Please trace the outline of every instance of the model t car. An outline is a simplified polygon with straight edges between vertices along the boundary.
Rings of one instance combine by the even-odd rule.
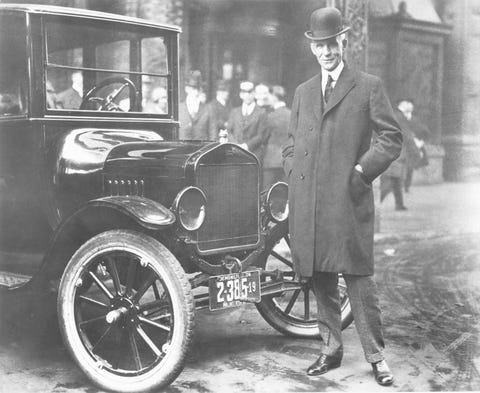
[[[61,335],[74,360],[90,379],[102,388],[118,391],[148,390],[170,384],[180,373],[192,339],[195,309],[210,307],[211,311],[253,302],[267,322],[282,333],[303,337],[316,336],[315,304],[311,304],[310,287],[296,279],[289,253],[287,184],[280,182],[261,192],[259,188],[259,162],[254,155],[234,144],[208,141],[178,141],[178,28],[121,16],[70,8],[0,4],[0,283],[2,298],[25,292],[56,291],[57,311]],[[342,291],[343,325],[351,323],[349,302]]]

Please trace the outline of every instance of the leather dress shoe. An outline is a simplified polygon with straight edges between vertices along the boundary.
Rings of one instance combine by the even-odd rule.
[[[388,386],[392,384],[394,380],[393,374],[390,370],[385,360],[376,363],[372,363],[372,366],[374,374],[375,379],[377,383],[383,386]]]
[[[336,355],[332,356],[324,354],[321,354],[319,358],[307,369],[307,376],[317,376],[325,373],[332,369],[340,367],[341,361],[341,356]]]

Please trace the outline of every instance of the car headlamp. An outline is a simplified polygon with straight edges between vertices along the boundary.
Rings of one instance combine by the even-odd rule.
[[[267,194],[265,206],[266,211],[270,217],[274,222],[279,223],[285,221],[288,217],[289,213],[288,200],[288,185],[283,182],[277,182],[271,186]]]
[[[204,222],[206,210],[206,196],[201,190],[195,187],[188,187],[179,192],[173,203],[173,209],[183,228],[189,231],[195,231],[199,229]]]

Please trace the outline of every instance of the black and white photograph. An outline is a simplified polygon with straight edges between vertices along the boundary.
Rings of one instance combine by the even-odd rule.
[[[50,393],[151,392],[184,393],[395,392],[480,392],[480,0],[0,0],[0,393]]]

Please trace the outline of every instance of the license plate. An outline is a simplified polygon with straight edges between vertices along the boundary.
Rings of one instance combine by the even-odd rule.
[[[246,302],[261,302],[260,279],[260,275],[259,271],[247,271],[240,273],[234,273],[211,277],[209,280],[209,306],[211,311],[238,306]]]

